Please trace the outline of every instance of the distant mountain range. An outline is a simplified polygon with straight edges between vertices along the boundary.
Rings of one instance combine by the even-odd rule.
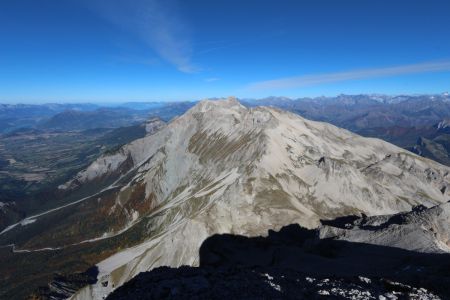
[[[306,118],[315,120],[328,122],[340,127],[346,128],[355,132],[369,128],[385,128],[394,126],[403,127],[420,127],[433,125],[450,116],[450,97],[445,95],[417,96],[401,96],[393,97],[389,96],[353,95],[341,95],[336,97],[305,98],[295,99],[273,97],[257,100],[248,100],[244,102],[252,106],[257,105],[274,106],[297,113]]]
[[[131,102],[128,103],[104,106],[93,104],[44,104],[40,105],[18,104],[13,105],[9,104],[0,104],[0,133],[8,133],[18,129],[29,128],[34,128],[46,130],[53,130],[76,131],[98,128],[115,128],[134,125],[141,123],[152,117],[156,116],[166,121],[168,121],[174,117],[183,113],[196,103],[190,102],[160,103],[156,102],[146,103]]]
[[[250,106],[273,106],[294,112],[312,120],[324,121],[356,132],[374,128],[386,128],[394,126],[405,128],[431,126],[447,118],[450,114],[450,96],[446,93],[440,95],[398,96],[376,95],[341,95],[334,97],[300,98],[294,99],[283,97],[271,97],[260,99],[241,99],[242,104]],[[90,128],[103,127],[119,127],[128,125],[147,116],[157,116],[166,121],[182,114],[197,102],[129,102],[121,104],[102,105],[89,103],[83,104],[44,104],[40,105],[20,104],[0,104],[0,123],[2,132],[10,131],[18,127],[32,127],[41,126],[45,128],[68,128],[75,130],[84,119]],[[99,120],[102,116],[119,118],[115,124],[111,121]],[[129,123],[125,124],[125,116],[131,116]],[[75,125],[71,128],[71,122]]]
[[[148,119],[148,113],[145,111],[140,111],[123,108],[100,108],[93,111],[66,110],[50,117],[49,119],[38,123],[36,127],[41,129],[62,130],[84,130],[98,128],[115,128],[133,125],[136,124],[141,123]]]
[[[340,95],[336,97],[325,97],[292,99],[285,97],[271,97],[260,99],[241,99],[242,104],[249,106],[273,106],[294,112],[309,119],[328,122],[340,127],[359,133],[368,133],[378,135],[375,129],[392,127],[403,128],[420,128],[437,124],[450,116],[450,96],[444,94],[440,95],[400,96],[372,95]],[[103,106],[95,104],[54,104],[32,105],[19,104],[15,105],[5,104],[0,104],[0,116],[1,132],[10,131],[18,127],[39,127],[49,129],[68,129],[72,130],[105,127],[118,127],[130,125],[149,116],[157,116],[166,121],[182,114],[197,102],[129,102],[121,104]],[[107,118],[116,119],[116,123]]]

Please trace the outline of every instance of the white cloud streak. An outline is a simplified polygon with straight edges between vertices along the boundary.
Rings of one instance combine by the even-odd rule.
[[[341,72],[322,74],[316,74],[293,77],[282,78],[278,79],[256,82],[250,84],[246,87],[251,90],[267,90],[284,89],[305,87],[310,86],[344,81],[394,76],[410,74],[424,73],[446,71],[450,71],[450,60],[439,61],[389,67],[381,68],[364,69]]]
[[[149,47],[155,51],[159,57],[173,65],[181,72],[190,73],[196,72],[198,68],[194,66],[191,60],[193,49],[190,34],[189,24],[182,18],[175,1],[167,0],[116,0],[112,1],[104,0],[95,0],[87,2],[96,10],[108,21],[137,37]]]

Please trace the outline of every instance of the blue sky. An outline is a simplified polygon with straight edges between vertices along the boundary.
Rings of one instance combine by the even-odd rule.
[[[0,102],[100,102],[192,100],[233,95],[240,97],[288,96],[292,97],[366,93],[438,93],[450,90],[450,1],[354,0],[270,1],[266,0],[228,1],[168,0],[1,0],[0,8]]]

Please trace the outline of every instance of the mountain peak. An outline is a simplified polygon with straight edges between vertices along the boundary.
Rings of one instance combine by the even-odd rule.
[[[245,109],[245,107],[238,101],[236,97],[227,97],[229,98],[215,99],[205,99],[201,101],[196,105],[193,108],[194,112],[195,111],[205,112],[212,109],[232,109],[236,110]]]
[[[225,101],[232,103],[237,103],[241,104],[240,103],[236,97],[234,96],[230,96],[226,98]]]

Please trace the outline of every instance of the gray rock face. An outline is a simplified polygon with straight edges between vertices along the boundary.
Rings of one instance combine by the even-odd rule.
[[[326,224],[320,228],[320,238],[330,238],[354,242],[364,243],[394,247],[425,253],[450,253],[450,202],[448,202],[428,209],[423,206],[417,206],[410,212],[391,215],[376,216],[356,218],[347,222],[324,222]]]
[[[153,118],[152,118],[146,122],[145,123],[145,127],[147,134],[151,135],[152,134],[153,134],[164,127],[167,124],[159,118],[155,117]]]

